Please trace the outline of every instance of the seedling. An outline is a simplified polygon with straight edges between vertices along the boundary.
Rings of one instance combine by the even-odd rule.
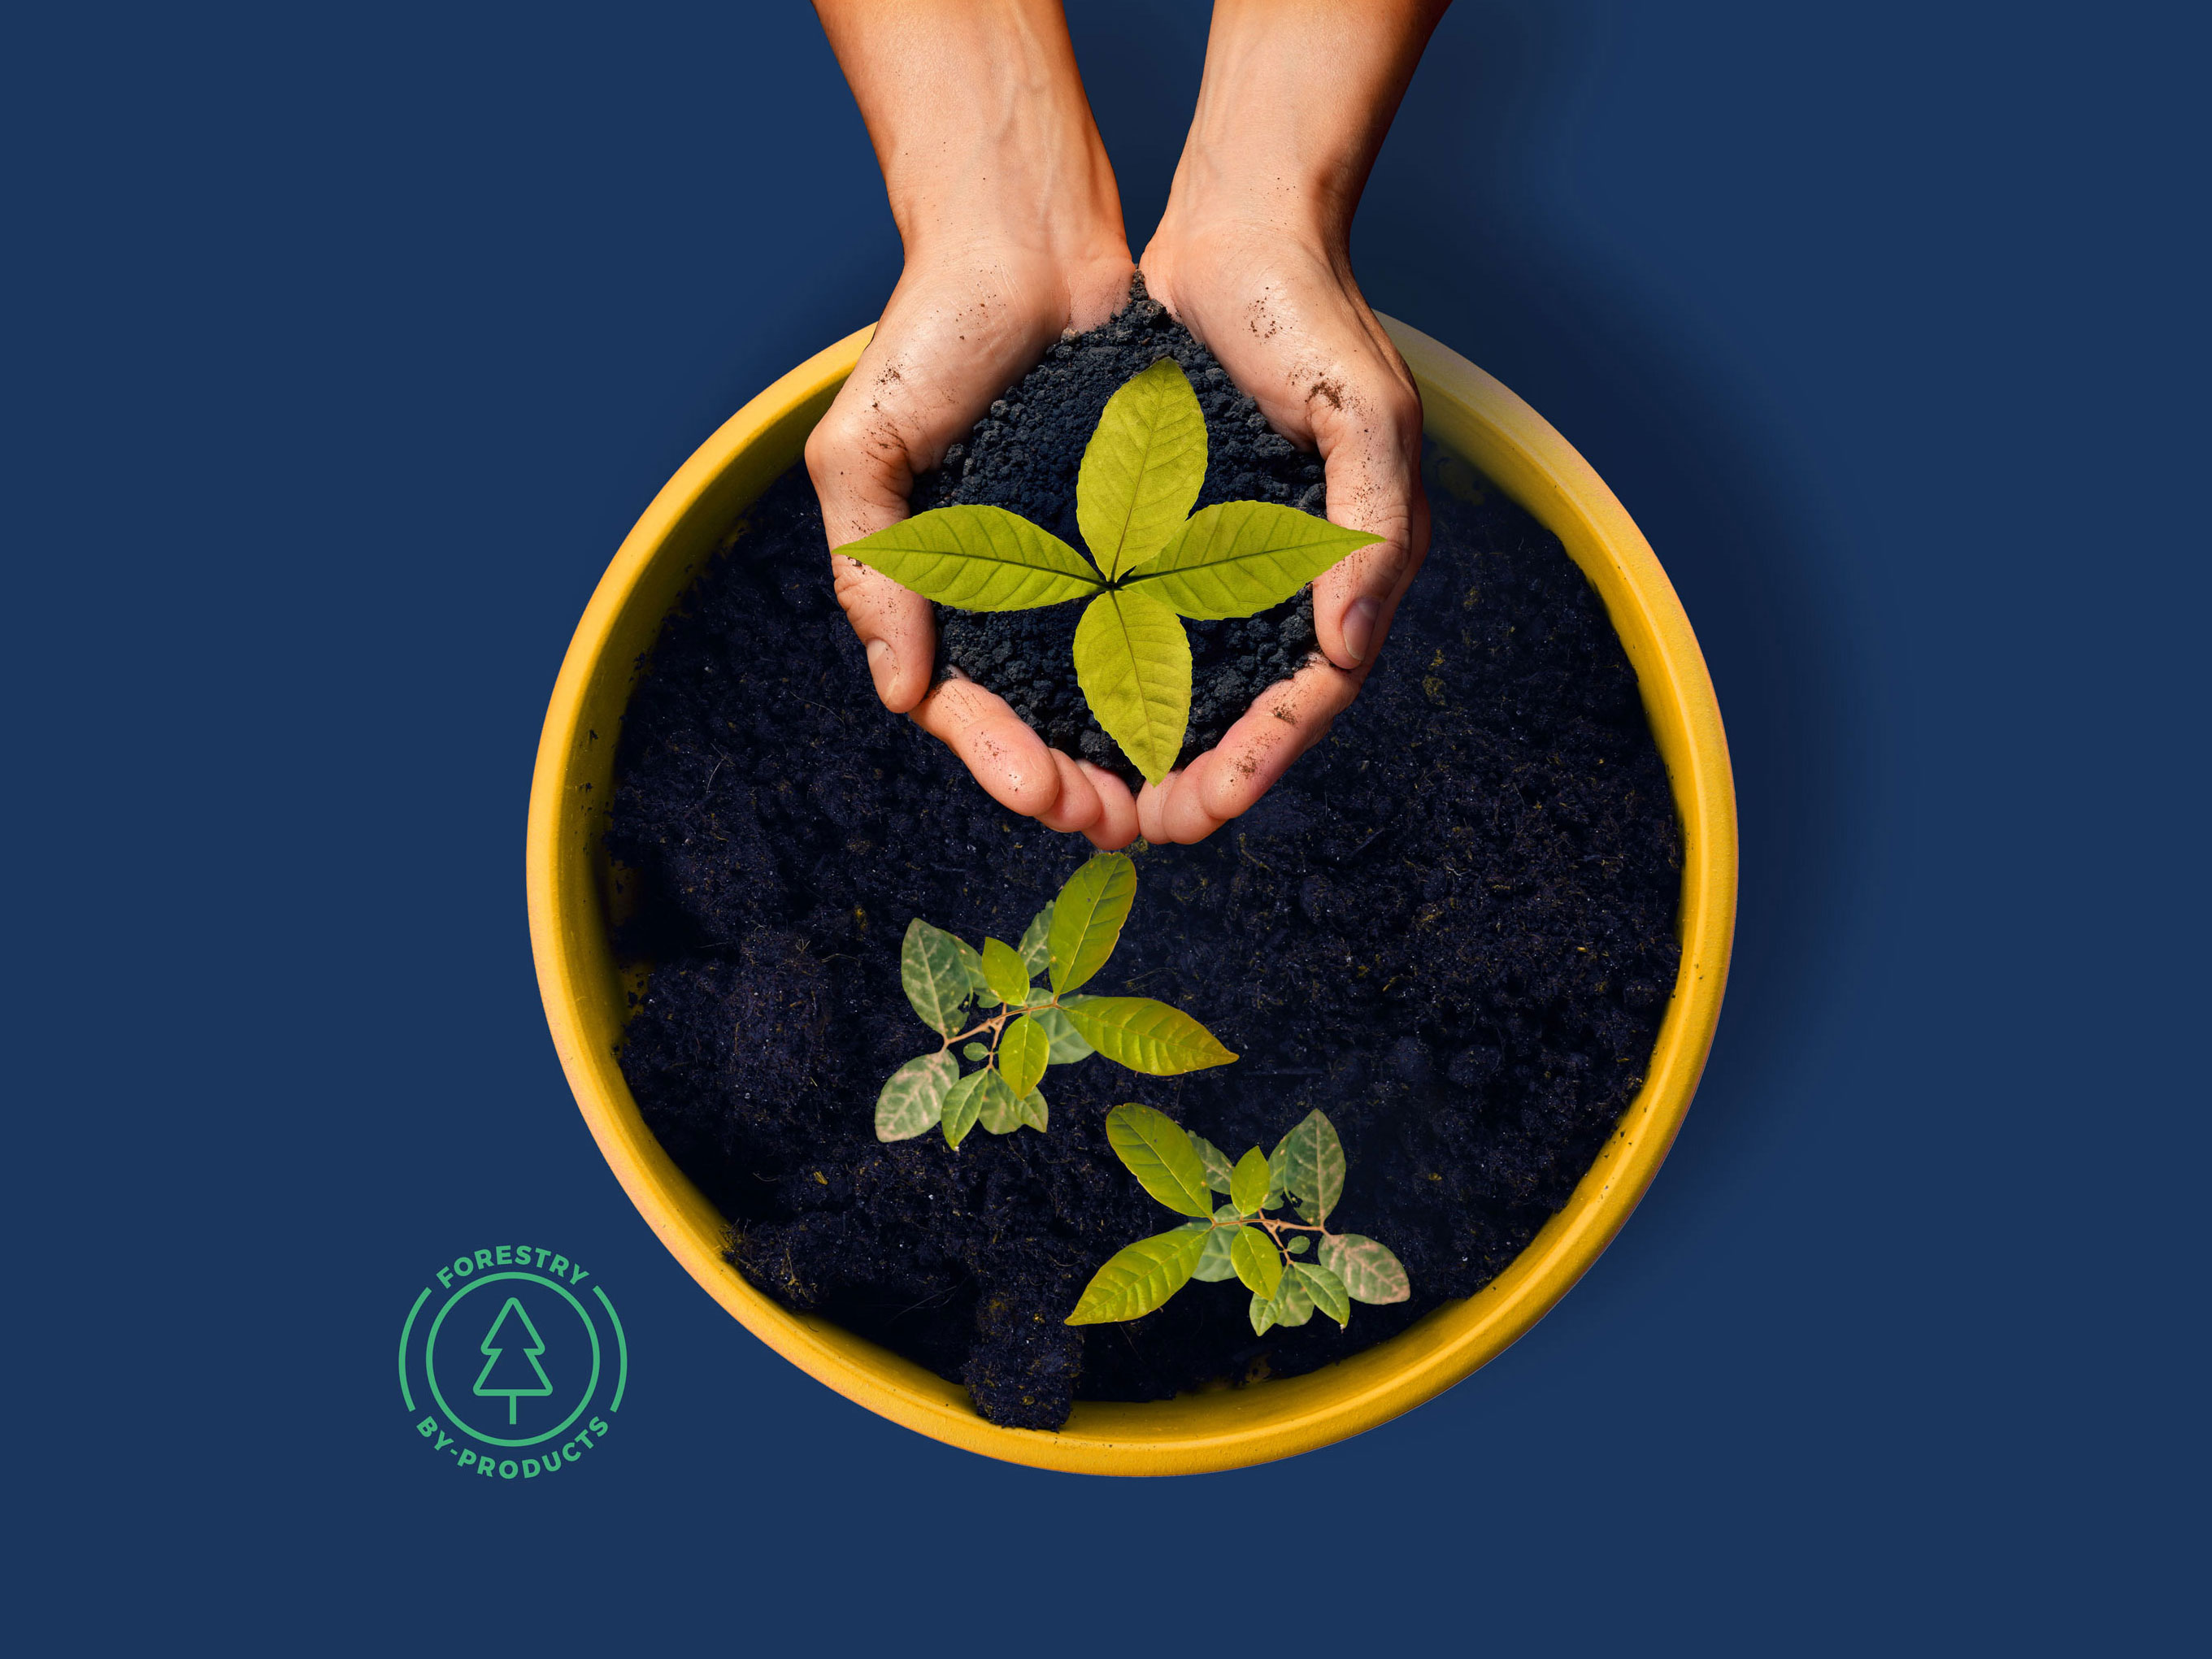
[[[1346,1162],[1340,1139],[1326,1115],[1314,1109],[1267,1154],[1255,1146],[1233,1164],[1221,1151],[1150,1107],[1131,1103],[1109,1112],[1106,1127],[1112,1147],[1148,1193],[1173,1211],[1199,1218],[1121,1249],[1097,1272],[1066,1322],[1072,1325],[1129,1321],[1157,1310],[1193,1278],[1209,1282],[1237,1278],[1252,1292],[1249,1316],[1256,1334],[1278,1325],[1303,1326],[1317,1309],[1347,1327],[1352,1301],[1383,1305],[1407,1300],[1411,1291],[1406,1270],[1389,1248],[1361,1235],[1331,1233],[1326,1223],[1341,1193]],[[1297,1200],[1299,1223],[1270,1216],[1287,1198]],[[1311,1239],[1317,1235],[1314,1262],[1303,1260]]]
[[[1167,1076],[1228,1063],[1238,1058],[1191,1016],[1152,998],[1073,995],[1103,968],[1115,948],[1135,894],[1135,871],[1130,858],[1116,854],[1095,855],[1077,870],[1013,945],[987,937],[981,950],[917,917],[910,923],[902,950],[902,982],[915,1013],[943,1038],[941,1049],[906,1062],[887,1079],[876,1104],[877,1134],[884,1142],[912,1139],[940,1124],[948,1144],[957,1149],[973,1126],[1003,1135],[1027,1124],[1042,1133],[1048,1128],[1048,1107],[1039,1085],[1048,1065],[1073,1063],[1096,1053],[1146,1075]],[[981,1068],[962,1076],[957,1054]],[[994,1013],[971,1016],[970,1002]]]
[[[838,550],[936,602],[969,611],[1024,611],[1087,598],[1072,653],[1079,686],[1095,717],[1150,783],[1159,784],[1180,754],[1188,724],[1192,681],[1190,649],[1181,620],[1246,617],[1287,599],[1355,549],[1382,539],[1276,503],[1240,500],[1190,513],[1205,478],[1207,449],[1204,416],[1185,374],[1172,359],[1160,359],[1114,392],[1086,448],[1078,475],[1077,517],[1091,559],[1043,529],[1000,507],[970,504],[926,511]]]

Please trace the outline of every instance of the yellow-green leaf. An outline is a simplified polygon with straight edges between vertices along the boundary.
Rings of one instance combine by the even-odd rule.
[[[1031,920],[1016,947],[1031,978],[1045,975],[1049,966],[1049,937],[1054,906],[1049,902]]]
[[[1230,1194],[1231,1204],[1241,1215],[1249,1216],[1260,1213],[1270,1189],[1270,1171],[1267,1156],[1261,1149],[1255,1146],[1238,1162],[1232,1170]]]
[[[1338,1276],[1328,1267],[1299,1261],[1291,1263],[1291,1267],[1315,1306],[1337,1322],[1341,1328],[1349,1326],[1350,1302],[1346,1288]]]
[[[1212,1191],[1226,1195],[1231,1189],[1232,1164],[1224,1153],[1205,1138],[1194,1133],[1190,1138],[1206,1170],[1209,1185]]]
[[[1249,1310],[1249,1316],[1255,1334],[1264,1335],[1275,1322],[1274,1304],[1272,1300],[1255,1294],[1251,1298]]]
[[[1048,1062],[1053,1065],[1064,1065],[1082,1060],[1095,1052],[1091,1044],[1079,1035],[1061,1009],[1047,1008],[1030,1016],[1046,1031],[1049,1040]]]
[[[976,1086],[977,1123],[989,1133],[1001,1135],[1015,1132],[1024,1122],[1020,1099],[1001,1072],[994,1067],[975,1074],[983,1080]]]
[[[1387,1247],[1361,1235],[1324,1236],[1316,1253],[1321,1265],[1338,1275],[1352,1299],[1381,1306],[1409,1299],[1409,1280],[1404,1267]]]
[[[1245,617],[1284,601],[1356,549],[1381,541],[1380,536],[1343,528],[1291,507],[1242,500],[1209,507],[1193,515],[1156,558],[1129,577],[1124,593],[1148,595],[1185,617],[1209,619]]]
[[[961,963],[975,997],[981,1006],[990,1008],[999,1006],[1000,999],[991,988],[983,969],[981,955],[975,948],[956,936],[949,934],[944,936],[949,939]]]
[[[1225,1206],[1215,1212],[1215,1224],[1207,1233],[1205,1248],[1193,1273],[1193,1278],[1206,1282],[1218,1282],[1237,1277],[1231,1255],[1236,1236],[1246,1230],[1237,1224],[1233,1211]]]
[[[977,1121],[984,1098],[982,1093],[988,1080],[996,1078],[995,1071],[988,1069],[969,1074],[951,1085],[945,1097],[940,1123],[948,1145],[956,1150]]]
[[[1014,948],[995,938],[987,938],[981,955],[983,975],[989,989],[1003,1001],[1018,1007],[1026,1001],[1030,987],[1030,975],[1020,957]]]
[[[1179,1228],[1127,1246],[1109,1260],[1091,1279],[1066,1322],[1072,1325],[1125,1321],[1139,1317],[1158,1308],[1188,1280],[1205,1245],[1206,1234],[1198,1229]]]
[[[971,986],[959,956],[960,941],[918,917],[912,921],[902,942],[901,968],[902,986],[915,1012],[928,1025],[948,1036],[958,1030],[960,1012],[971,994]]]
[[[1106,1127],[1110,1146],[1149,1194],[1172,1210],[1201,1218],[1210,1218],[1213,1207],[1202,1167],[1185,1131],[1163,1114],[1146,1105],[1129,1103],[1115,1107],[1107,1115]]]
[[[1129,1068],[1152,1075],[1175,1075],[1234,1061],[1237,1058],[1195,1019],[1166,1004],[1147,998],[1096,997],[1064,1010],[1077,1030],[1100,1053]]]
[[[1188,728],[1192,683],[1189,645],[1181,620],[1167,605],[1133,588],[1103,593],[1085,607],[1073,638],[1073,659],[1079,684],[1093,714],[1148,781],[1157,785],[1166,776],[1180,752]]]
[[[1055,994],[1063,994],[1079,988],[1101,969],[1112,954],[1133,900],[1135,873],[1133,861],[1125,854],[1115,853],[1093,855],[1068,878],[1051,907],[1053,914],[1048,939],[1051,985]]]
[[[1024,1016],[1011,1022],[1000,1040],[997,1064],[1014,1097],[1026,1096],[1040,1082],[1049,1060],[1050,1037],[1033,1016]]]
[[[1021,517],[994,506],[963,505],[927,511],[842,546],[838,550],[925,597],[957,609],[974,611],[1012,611],[1040,607],[1093,594],[1103,586],[1097,574],[1076,550]]]
[[[1231,1260],[1237,1275],[1255,1295],[1272,1299],[1275,1297],[1283,1278],[1284,1261],[1276,1246],[1263,1231],[1247,1226],[1240,1230],[1231,1245]]]
[[[1307,1219],[1321,1224],[1340,1199],[1346,1169],[1346,1158],[1337,1132],[1324,1114],[1316,1109],[1285,1137],[1282,1186],[1305,1206]]]
[[[1040,1133],[1048,1132],[1049,1125],[1048,1104],[1040,1090],[1033,1087],[1022,1099],[1019,1104],[1022,1120]]]
[[[949,1052],[942,1050],[908,1060],[891,1074],[880,1092],[876,1108],[876,1130],[880,1141],[892,1142],[915,1138],[940,1120],[945,1096],[957,1077],[958,1066]]]
[[[1111,396],[1086,448],[1077,478],[1078,524],[1098,568],[1109,578],[1150,558],[1161,550],[1189,514],[1203,483],[1206,462],[1206,437],[1203,413],[1183,370],[1171,359],[1160,359],[1127,382]]]

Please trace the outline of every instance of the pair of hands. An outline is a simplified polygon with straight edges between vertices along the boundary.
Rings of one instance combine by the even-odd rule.
[[[1301,33],[1228,0],[1218,5],[1200,112],[1163,221],[1140,262],[1148,290],[1209,349],[1279,432],[1323,460],[1331,521],[1385,538],[1355,552],[1314,583],[1318,658],[1261,697],[1210,751],[1135,795],[1114,773],[1052,750],[999,696],[961,675],[933,685],[936,635],[930,602],[834,550],[905,517],[910,488],[1064,332],[1097,327],[1126,302],[1133,272],[1114,185],[1054,5],[1028,0],[952,10],[929,19],[939,58],[917,76],[879,72],[921,44],[825,0],[818,8],[874,137],[908,257],[870,346],[807,445],[806,461],[823,506],[837,597],[864,647],[877,696],[954,750],[985,790],[1009,809],[1111,850],[1133,842],[1195,842],[1252,805],[1358,694],[1425,550],[1429,525],[1419,480],[1420,403],[1409,373],[1358,290],[1346,252],[1352,205],[1438,8],[1408,3],[1417,40],[1319,8]],[[1323,166],[1300,155],[1310,137],[1245,119],[1250,82],[1279,110],[1286,50],[1294,73],[1316,74],[1345,119]],[[1358,76],[1344,76],[1347,27],[1386,84],[1362,102]]]

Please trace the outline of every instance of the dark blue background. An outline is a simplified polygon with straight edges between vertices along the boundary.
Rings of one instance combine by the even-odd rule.
[[[544,1028],[524,926],[521,834],[538,724],[571,627],[623,532],[695,444],[767,381],[878,308],[899,258],[861,127],[809,11],[797,5],[117,6],[12,12],[0,57],[7,176],[5,518],[13,754],[9,1103],[10,1613],[41,1652],[157,1644],[252,1651],[979,1650],[1221,1648],[1808,1653],[2159,1650],[2202,1557],[2203,763],[2203,13],[2179,7],[1462,0],[1431,49],[1366,198],[1356,250],[1371,299],[1497,372],[1583,449],[1651,536],[1702,637],[1729,721],[1742,807],[1743,906],[1727,1011],[1695,1112],[1641,1212],[1582,1285],[1519,1346],[1445,1397],[1361,1439],[1273,1468],[1166,1485],[1081,1480],[995,1465],[890,1427],[772,1357],[681,1273],[617,1189],[572,1105]],[[517,1237],[576,1256],[617,1296],[636,1358],[617,1433],[579,1476],[528,1487],[456,1478],[400,1421],[392,1365],[397,1323],[437,1261]],[[1160,209],[1199,72],[1203,11],[1166,1],[1074,8],[1079,48],[1139,245]]]

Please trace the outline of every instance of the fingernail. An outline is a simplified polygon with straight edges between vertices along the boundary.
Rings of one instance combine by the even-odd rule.
[[[1371,647],[1380,611],[1379,603],[1372,599],[1363,598],[1354,602],[1346,611],[1341,626],[1345,647],[1355,665],[1364,661]]]
[[[896,672],[896,658],[887,641],[878,639],[868,641],[865,646],[870,672],[879,698],[887,698],[891,682]]]

